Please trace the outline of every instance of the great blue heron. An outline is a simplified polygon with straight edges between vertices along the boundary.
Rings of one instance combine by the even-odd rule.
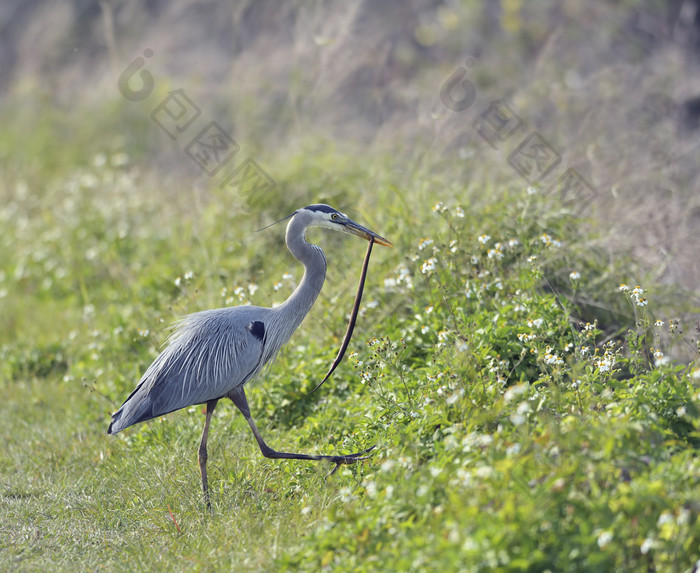
[[[146,371],[136,388],[113,416],[107,433],[115,434],[132,425],[196,404],[206,404],[206,415],[198,453],[204,495],[208,504],[207,455],[207,441],[211,418],[219,399],[229,397],[247,420],[262,453],[266,458],[313,460],[326,460],[339,465],[360,461],[369,450],[347,455],[311,455],[275,451],[264,442],[251,416],[244,389],[245,384],[255,378],[287,342],[312,307],[324,283],[326,270],[326,260],[321,247],[305,242],[306,229],[316,226],[342,231],[365,239],[382,245],[393,246],[388,240],[361,226],[328,205],[316,204],[294,211],[286,231],[286,244],[292,255],[304,265],[305,271],[301,283],[285,302],[273,308],[246,306],[208,310],[189,315],[179,322],[166,347]],[[355,309],[347,335],[352,331],[370,251],[368,250]],[[336,361],[340,359],[347,343],[347,336]]]

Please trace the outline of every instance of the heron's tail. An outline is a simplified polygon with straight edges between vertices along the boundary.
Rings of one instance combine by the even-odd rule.
[[[153,404],[147,393],[142,387],[144,383],[140,383],[117,411],[112,416],[112,420],[108,429],[108,434],[115,434],[134,424],[153,418],[158,414],[154,413]]]
[[[122,419],[124,404],[117,412],[113,414],[107,433],[110,435],[113,435],[121,431],[130,425],[126,421]]]
[[[110,423],[107,433],[110,435],[112,435],[117,433],[124,428],[120,428],[118,422],[120,417],[120,412],[118,412],[113,415],[113,419]]]

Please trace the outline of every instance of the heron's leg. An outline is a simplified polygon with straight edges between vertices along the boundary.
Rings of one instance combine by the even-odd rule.
[[[202,481],[202,486],[205,499],[208,507],[211,506],[208,493],[208,487],[207,470],[206,465],[208,456],[207,451],[207,443],[208,435],[212,414],[217,404],[218,400],[212,400],[207,403],[205,422],[198,451],[198,458]]]
[[[274,450],[267,445],[260,434],[253,419],[252,418],[244,391],[243,386],[238,386],[227,395],[239,409],[244,416],[252,431],[262,453],[265,457],[273,459],[292,459],[322,461],[329,461],[336,464],[336,467],[331,474],[342,464],[349,464],[368,458],[364,455],[373,450],[374,446],[364,451],[346,455],[315,455],[279,452]]]

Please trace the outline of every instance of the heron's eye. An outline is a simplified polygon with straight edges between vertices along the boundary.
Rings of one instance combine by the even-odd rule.
[[[339,217],[338,214],[334,213],[331,215],[331,219],[334,220],[338,220]]]

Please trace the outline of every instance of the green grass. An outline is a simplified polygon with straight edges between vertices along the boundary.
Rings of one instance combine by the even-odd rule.
[[[448,171],[406,167],[400,158],[366,157],[364,163],[320,141],[275,165],[276,194],[254,213],[220,189],[191,192],[186,185],[162,185],[132,148],[96,149],[86,136],[69,149],[43,143],[44,158],[27,178],[23,155],[12,152],[12,132],[1,142],[9,161],[0,192],[0,377],[0,570],[29,571],[239,570],[430,571],[690,571],[700,558],[699,364],[680,365],[666,359],[675,345],[691,344],[659,310],[667,307],[659,290],[637,296],[618,290],[620,282],[636,283],[628,268],[597,251],[589,222],[572,218],[555,200],[498,185],[477,189]],[[283,226],[251,232],[301,205],[327,201],[396,243],[394,250],[374,248],[361,317],[348,357],[321,391],[307,395],[334,358],[351,304],[365,246],[344,236],[314,230],[308,236],[323,246],[329,259],[329,280],[315,308],[263,381],[248,391],[254,417],[270,446],[291,451],[350,452],[377,444],[373,459],[328,476],[328,466],[264,459],[234,405],[223,402],[216,411],[209,443],[212,513],[205,510],[195,454],[203,420],[202,407],[189,408],[109,437],[106,433],[110,415],[127,396],[164,341],[169,323],[188,312],[246,301],[266,306],[284,299],[301,276],[301,268],[283,248]],[[55,117],[41,125],[35,142],[53,137]]]

